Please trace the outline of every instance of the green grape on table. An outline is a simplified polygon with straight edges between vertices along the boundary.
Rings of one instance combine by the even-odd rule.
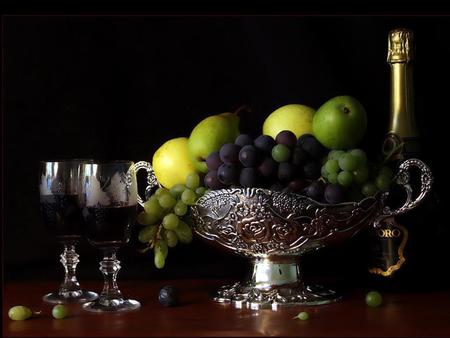
[[[353,149],[349,151],[350,154],[357,158],[358,162],[358,166],[362,166],[367,164],[367,156],[365,152],[361,149]]]
[[[197,196],[194,191],[190,190],[192,189],[187,189],[182,193],[181,198],[182,202],[186,204],[187,205],[194,205],[197,198]]]
[[[380,293],[376,291],[371,291],[367,293],[365,300],[366,300],[366,304],[371,307],[377,307],[381,305],[382,301],[382,297]]]
[[[179,223],[179,219],[177,215],[173,213],[170,213],[163,217],[162,223],[163,227],[168,230],[173,230],[177,227]]]
[[[154,195],[159,199],[159,197],[160,197],[165,194],[169,194],[170,192],[167,188],[163,187],[161,187],[156,190]]]
[[[345,151],[341,150],[333,150],[328,153],[328,157],[326,158],[330,159],[339,160],[340,157],[345,154]]]
[[[194,190],[198,188],[200,184],[200,178],[198,174],[194,172],[194,173],[189,174],[186,178],[186,187],[192,190]]]
[[[308,312],[303,311],[298,314],[298,315],[293,318],[298,319],[299,319],[304,321],[309,319],[309,315]]]
[[[158,228],[157,226],[153,225],[148,225],[140,230],[138,237],[138,240],[142,243],[148,243],[152,240],[153,240],[157,232]]]
[[[154,254],[154,263],[155,265],[158,269],[162,269],[164,267],[165,263],[165,259],[164,254],[160,251],[156,251],[155,249]]]
[[[366,182],[368,180],[369,176],[369,170],[367,166],[364,165],[359,167],[353,172],[355,182],[358,184],[362,184]]]
[[[358,158],[353,155],[349,153],[345,153],[340,157],[338,161],[339,165],[340,168],[345,171],[351,171],[355,170],[358,166],[359,165],[359,161]]]
[[[343,186],[346,187],[350,186],[352,184],[353,180],[353,175],[351,172],[347,171],[342,171],[338,174],[337,179],[338,183]]]
[[[330,183],[335,184],[339,183],[338,182],[338,174],[336,173],[330,173],[329,175],[328,173],[327,179]]]
[[[178,242],[178,238],[177,234],[173,231],[172,230],[168,230],[165,232],[165,236],[167,243],[168,247],[172,248],[176,246]]]
[[[180,220],[178,226],[174,231],[178,237],[179,241],[184,244],[190,243],[192,241],[193,237],[192,231],[190,227],[184,222]]]
[[[329,174],[326,169],[325,165],[322,165],[321,170],[321,176],[325,178],[327,178]]]
[[[376,177],[375,182],[375,184],[379,190],[384,191],[388,191],[392,181],[390,177],[385,175],[380,174]]]
[[[170,209],[174,207],[177,201],[176,200],[170,193],[166,194],[162,194],[158,199],[160,205],[165,209]]]
[[[163,255],[165,260],[167,258],[168,254],[168,248],[167,241],[163,239],[158,239],[160,240],[157,240],[154,246],[154,251],[156,255],[156,252],[161,252]]]
[[[57,304],[59,305],[55,305],[52,309],[52,316],[56,319],[62,319],[67,317],[69,313],[69,312],[68,308],[65,305],[61,304]]]
[[[199,197],[203,196],[205,194],[206,188],[202,186],[198,187],[195,191],[196,195]]]
[[[174,207],[174,213],[179,216],[182,216],[186,214],[187,212],[187,205],[180,200],[181,201],[178,201]]]
[[[177,184],[170,188],[170,192],[172,196],[176,199],[178,199],[180,198],[182,193],[186,188],[183,184]]]
[[[20,321],[25,320],[31,317],[33,313],[32,310],[25,306],[18,305],[13,307],[9,309],[8,314],[9,318],[12,320]]]

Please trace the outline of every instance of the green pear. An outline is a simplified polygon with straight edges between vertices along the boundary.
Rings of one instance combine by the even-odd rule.
[[[210,116],[202,120],[191,132],[188,142],[188,149],[191,160],[198,171],[205,173],[208,171],[206,164],[206,158],[213,152],[220,150],[221,146],[226,143],[234,142],[236,138],[240,134],[239,127],[239,117],[237,116],[237,112],[233,113],[229,112],[211,116]]]

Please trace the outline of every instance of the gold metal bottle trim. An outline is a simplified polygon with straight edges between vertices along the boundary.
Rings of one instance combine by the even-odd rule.
[[[413,32],[407,29],[399,28],[389,32],[388,47],[388,54],[387,59],[388,63],[396,63],[398,62],[407,63],[412,60],[413,56]]]
[[[411,61],[413,58],[413,33],[406,29],[396,29],[389,32],[388,45],[388,53],[387,60],[391,68],[391,109],[389,129],[389,134],[396,134],[400,139],[409,138],[414,138],[418,137],[414,114],[413,103],[413,89],[412,66]]]

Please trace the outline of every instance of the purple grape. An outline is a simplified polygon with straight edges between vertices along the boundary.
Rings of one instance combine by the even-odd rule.
[[[305,195],[317,201],[321,201],[323,199],[325,187],[323,182],[321,181],[313,181],[305,190]]]
[[[221,189],[227,187],[222,183],[220,182],[217,175],[217,171],[213,170],[214,171],[209,171],[206,175],[204,179],[204,182],[205,186],[209,188],[214,190]]]
[[[313,136],[309,137],[308,137],[303,140],[302,145],[303,150],[304,150],[316,159],[320,159],[324,156],[326,152],[326,148]]]
[[[214,171],[218,170],[218,169],[222,163],[220,156],[218,151],[211,153],[206,159],[206,164],[209,171]]]
[[[292,163],[297,166],[302,166],[304,165],[311,160],[310,155],[304,150],[300,147],[299,148],[298,146],[294,148],[292,155]]]
[[[250,135],[246,134],[240,134],[235,140],[235,144],[241,147],[243,147],[247,145],[252,145],[253,143],[253,139]]]
[[[275,141],[279,144],[283,144],[291,148],[293,148],[295,145],[297,141],[296,135],[292,132],[288,130],[283,130],[277,134]]]
[[[304,141],[310,138],[314,138],[315,137],[311,134],[304,134],[302,135],[298,138],[298,139],[296,143],[297,146],[302,147],[304,142],[306,142]]]
[[[294,165],[288,162],[283,162],[279,164],[278,171],[278,179],[282,182],[288,182],[294,179],[295,175],[296,169]]]
[[[289,188],[291,192],[297,193],[302,191],[308,184],[305,180],[301,179],[297,179],[292,181],[288,184],[288,188]]]
[[[278,163],[270,157],[266,157],[260,164],[258,167],[259,174],[260,173],[264,178],[268,178],[273,177],[277,174],[278,170]]]
[[[219,168],[217,172],[217,176],[219,181],[224,184],[227,185],[237,184],[239,180],[239,167],[236,165],[224,163]]]
[[[331,204],[336,204],[344,202],[346,198],[344,189],[340,185],[336,184],[328,184],[326,188],[325,189],[324,195],[326,202],[330,203]]]
[[[247,168],[243,168],[240,174],[239,182],[242,188],[243,187],[254,187],[258,186],[258,173],[256,169],[254,168],[249,167]]]
[[[231,164],[237,164],[239,161],[239,154],[240,148],[238,145],[231,143],[227,143],[223,145],[222,146],[219,153],[221,161],[224,163]]]
[[[256,147],[266,153],[271,153],[272,149],[276,144],[275,140],[270,136],[266,135],[260,135],[255,139],[254,144]]]
[[[241,163],[244,167],[252,167],[256,166],[259,160],[259,154],[258,150],[255,146],[251,145],[246,145],[240,150],[239,155],[239,159]]]
[[[312,161],[303,166],[303,170],[304,176],[308,179],[316,179],[320,178],[321,174],[321,166],[319,163]]]

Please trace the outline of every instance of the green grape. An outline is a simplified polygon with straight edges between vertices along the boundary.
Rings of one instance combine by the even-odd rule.
[[[171,230],[167,230],[165,234],[166,239],[168,247],[172,247],[171,248],[176,246],[178,242],[178,238],[176,233],[175,232]]]
[[[332,159],[330,160],[328,160],[325,165],[326,171],[329,173],[338,173],[340,169],[338,160]]]
[[[172,186],[170,190],[171,195],[176,199],[179,199],[182,193],[185,189],[186,187],[182,184],[177,184],[173,186]]]
[[[190,189],[194,190],[199,187],[200,183],[200,178],[198,174],[194,172],[194,173],[189,174],[186,178],[186,187]]]
[[[345,151],[341,150],[333,150],[328,153],[328,159],[340,160],[339,159],[340,157],[345,154]]]
[[[358,184],[362,184],[366,182],[368,180],[369,176],[369,169],[365,166],[360,166],[360,167],[356,169],[353,173],[355,181]]]
[[[165,258],[162,252],[158,251],[155,250],[154,258],[154,262],[155,266],[159,269],[162,269],[164,267],[165,263]]]
[[[204,187],[198,187],[195,191],[196,195],[199,197],[203,196],[205,194],[206,188]]]
[[[163,187],[161,187],[157,189],[155,193],[155,196],[159,199],[162,195],[170,193],[168,189]]]
[[[178,201],[175,206],[174,209],[175,214],[179,216],[182,216],[186,214],[187,212],[187,205],[182,202],[183,201]]]
[[[187,189],[182,193],[181,198],[182,202],[186,204],[187,205],[194,205],[197,197],[194,191],[190,190],[191,189]]]
[[[391,178],[387,176],[381,174],[377,176],[375,180],[375,183],[378,189],[379,189],[382,191],[388,191],[391,183]]]
[[[367,164],[367,156],[365,152],[363,150],[359,149],[353,149],[349,151],[349,153],[358,159],[358,166],[362,166]]]
[[[297,318],[301,320],[308,320],[309,318],[309,314],[306,312],[303,311],[299,313],[295,318]]]
[[[283,144],[276,144],[272,149],[271,153],[272,157],[275,161],[280,163],[283,162],[287,161],[290,157],[291,153],[290,148]]]
[[[164,194],[159,197],[158,199],[161,206],[162,207],[165,209],[170,209],[174,207],[177,201],[176,200],[169,192],[168,194]]]
[[[210,191],[211,193],[211,189],[206,189],[204,193],[204,195],[208,194]]]
[[[66,318],[69,312],[68,309],[65,305],[59,304],[57,305],[55,305],[52,309],[52,316],[56,319],[61,319]]]
[[[324,164],[321,168],[321,176],[325,178],[327,178],[329,174],[326,169],[325,165]]]
[[[154,249],[155,255],[157,251],[158,252],[161,252],[163,255],[164,259],[167,258],[168,252],[168,245],[166,240],[160,239],[155,244]]]
[[[28,319],[29,318],[32,316],[32,310],[25,306],[15,306],[11,308],[10,308],[8,312],[8,315],[11,320],[19,320],[19,321]]]
[[[151,225],[156,223],[160,218],[153,214],[149,214],[144,211],[143,211],[139,213],[137,217],[137,222],[142,225]]]
[[[179,241],[184,244],[190,243],[192,241],[193,237],[193,235],[190,227],[184,222],[180,220],[178,226],[174,231],[178,237]]]
[[[345,171],[351,171],[355,170],[358,166],[359,165],[359,161],[358,158],[348,152],[340,157],[338,161],[339,165],[340,168]]]
[[[138,240],[142,243],[149,243],[149,241],[153,239],[157,231],[157,226],[153,225],[148,225],[140,230],[138,237]]]
[[[366,182],[362,187],[361,191],[363,195],[367,197],[375,195],[378,191],[378,189],[376,185],[374,183],[370,182]]]
[[[393,176],[393,172],[391,168],[387,166],[383,166],[379,169],[379,173],[377,174],[385,176],[391,179]]]
[[[153,216],[158,219],[162,218],[163,210],[156,196],[152,195],[144,204],[144,209],[146,213]]]
[[[338,174],[337,179],[338,183],[341,185],[346,187],[351,185],[353,181],[353,175],[351,172],[347,171],[342,171]]]
[[[173,213],[170,213],[163,217],[162,223],[163,227],[168,230],[173,230],[178,226],[179,220],[179,219],[177,215]]]
[[[330,173],[327,178],[328,181],[333,184],[337,184],[338,182],[338,174],[336,173]]]
[[[378,307],[382,302],[382,297],[380,293],[376,291],[370,291],[372,292],[368,292],[365,299],[366,300],[366,304],[371,307]]]

